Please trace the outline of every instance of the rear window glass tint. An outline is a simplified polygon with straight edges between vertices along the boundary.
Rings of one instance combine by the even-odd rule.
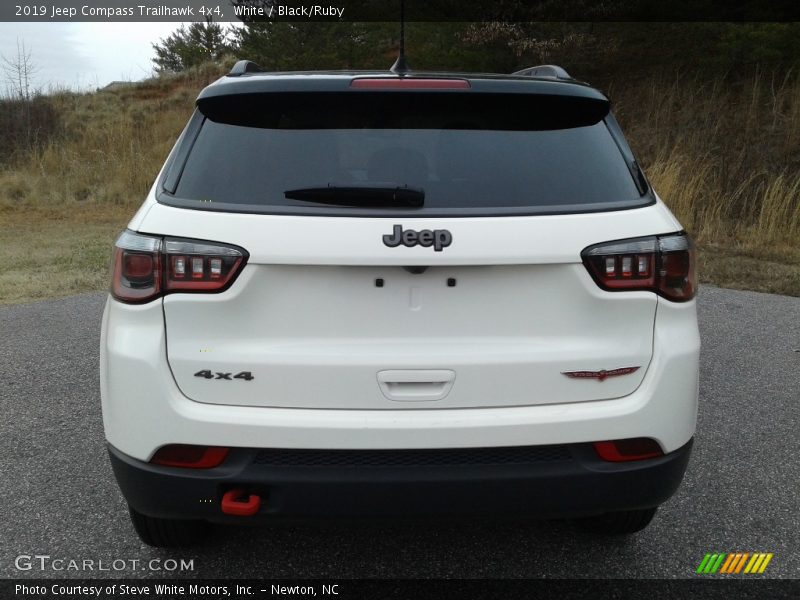
[[[235,207],[256,212],[296,212],[343,213],[360,210],[286,199],[283,192],[293,189],[333,185],[408,186],[425,190],[424,206],[412,211],[427,214],[474,214],[562,212],[640,205],[643,201],[622,155],[605,123],[585,116],[571,120],[563,114],[550,123],[559,126],[551,129],[543,115],[477,114],[453,101],[451,110],[442,102],[416,103],[415,111],[397,113],[398,106],[381,107],[380,102],[359,112],[324,102],[324,95],[318,95],[316,116],[305,105],[280,107],[279,112],[257,116],[240,113],[222,123],[206,118],[189,154],[174,196],[216,208]],[[535,102],[530,103],[529,111],[538,109]],[[409,210],[388,209],[408,215]],[[393,109],[384,115],[381,108]]]

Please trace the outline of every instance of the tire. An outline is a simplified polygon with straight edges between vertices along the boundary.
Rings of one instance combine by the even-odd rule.
[[[156,518],[141,514],[129,506],[129,511],[132,524],[141,541],[150,546],[161,548],[180,548],[199,544],[207,537],[209,526],[207,522],[196,520],[185,520]]]
[[[593,533],[605,535],[627,535],[635,533],[642,530],[648,526],[656,513],[657,508],[653,508],[605,513],[600,515],[578,519],[576,521],[580,527]]]

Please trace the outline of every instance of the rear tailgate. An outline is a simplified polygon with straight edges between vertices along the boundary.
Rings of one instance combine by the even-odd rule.
[[[184,210],[156,205],[142,225],[149,232],[222,240],[249,249],[251,258],[232,288],[221,294],[169,294],[164,301],[170,366],[181,389],[190,398],[200,402],[253,406],[354,409],[457,408],[546,404],[619,398],[636,390],[651,358],[656,296],[648,292],[611,293],[599,290],[580,261],[580,250],[601,240],[630,237],[645,227],[658,233],[674,230],[674,223],[662,205],[615,213],[517,218],[404,221],[405,228],[448,228],[454,242],[440,254],[429,248],[387,248],[381,238],[390,231],[391,221],[224,214]],[[601,380],[568,378],[563,372],[611,370],[626,367],[641,367],[633,373]],[[251,372],[253,379],[209,379],[195,374],[205,370],[217,373]],[[490,246],[480,241],[491,227],[502,232]],[[310,237],[331,252],[318,254],[303,241]],[[403,266],[428,266],[424,273],[412,274]],[[164,231],[147,228],[148,222],[161,223]]]

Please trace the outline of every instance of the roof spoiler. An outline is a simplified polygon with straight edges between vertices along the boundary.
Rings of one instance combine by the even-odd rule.
[[[264,72],[261,66],[252,61],[246,60],[238,60],[226,76],[230,77],[236,77],[250,73]]]
[[[328,93],[320,94],[318,89],[297,87],[286,89],[249,89],[253,85],[243,85],[240,93],[199,96],[197,103],[199,111],[213,123],[271,129],[339,129],[347,127],[341,111],[331,108],[335,103],[346,108],[345,113],[362,114],[364,123],[386,123],[388,115],[402,117],[409,101],[407,97],[408,91],[389,92],[364,90],[351,91],[351,87],[327,88]],[[531,81],[530,88],[542,87],[541,93],[466,93],[430,90],[417,105],[420,112],[437,117],[433,129],[480,129],[514,131],[535,131],[576,128],[595,125],[609,114],[609,101],[597,92],[590,95],[562,93],[550,83]],[[391,127],[401,129],[420,126],[415,119],[391,118]],[[492,115],[462,123],[456,115]],[[228,87],[237,85],[237,80],[232,80]],[[512,90],[527,86],[524,82]]]
[[[555,65],[539,65],[526,68],[512,73],[512,75],[516,76],[538,78],[549,78],[563,80],[573,80],[566,70],[559,66]]]

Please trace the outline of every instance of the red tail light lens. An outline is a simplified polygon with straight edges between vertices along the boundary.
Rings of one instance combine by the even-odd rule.
[[[149,236],[126,231],[119,236],[115,245],[111,292],[116,299],[129,303],[144,303],[169,292],[218,292],[227,289],[239,273],[247,258],[247,254],[243,249],[233,246],[206,242]]]
[[[171,444],[160,448],[151,459],[150,462],[157,465],[199,469],[212,468],[220,465],[227,456],[230,448],[220,447],[214,447],[180,444]]]
[[[133,303],[147,302],[160,295],[162,287],[161,266],[161,254],[162,242],[161,238],[141,235],[126,231],[117,238],[114,255],[111,292],[114,297],[124,302]]]
[[[685,235],[662,236],[658,238],[660,250],[659,273],[659,289],[661,294],[667,298],[676,301],[684,301],[692,299],[696,295],[697,285],[696,262],[695,248],[689,237]]]
[[[383,77],[381,78],[356,78],[351,81],[350,87],[364,89],[467,89],[471,87],[469,81],[463,79],[435,78],[393,77]]]
[[[663,456],[663,451],[659,445],[655,440],[648,438],[634,438],[632,439],[626,439],[610,441],[596,442],[593,444],[596,452],[601,459],[611,462],[624,462],[642,460]]]
[[[167,258],[166,291],[218,291],[227,287],[237,273],[244,261],[244,252],[240,249],[225,245],[171,239],[167,238],[164,245]]]
[[[663,236],[653,236],[598,244],[585,249],[582,254],[583,262],[594,279],[601,288],[611,291],[634,290],[652,291],[670,300],[678,302],[691,300],[696,294],[697,284],[695,264],[695,249],[689,237],[684,233]]]

